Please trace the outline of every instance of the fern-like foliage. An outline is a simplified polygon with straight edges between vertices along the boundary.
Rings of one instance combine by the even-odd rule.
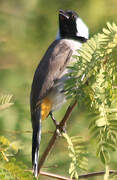
[[[13,180],[17,179],[22,180],[32,180],[34,179],[31,172],[27,171],[27,168],[23,163],[18,161],[18,163],[15,159],[11,158],[13,159],[10,159],[10,161],[6,163],[7,162],[2,163],[4,162],[1,162],[0,167],[0,179],[3,180]]]
[[[2,136],[0,138],[0,179],[3,180],[12,180],[16,179],[25,180],[32,180],[34,179],[31,172],[27,171],[27,169],[26,165],[22,162],[20,162],[15,159],[15,155],[18,151],[19,147],[17,144],[18,143],[10,142],[6,137]]]
[[[18,153],[19,147],[18,142],[12,142],[5,137],[4,136],[0,136],[0,180],[13,180],[17,179],[22,180],[32,180],[34,179],[31,172],[27,171],[27,169],[26,165],[22,162],[20,162],[15,159],[15,155]],[[14,103],[11,103],[11,101],[12,95],[2,95],[0,99],[0,110],[3,110],[11,106]]]
[[[17,153],[18,151],[18,143],[16,142],[11,142],[6,138],[4,136],[0,136],[0,158],[8,162],[9,161],[9,157],[10,157]]]
[[[85,144],[82,138],[82,137],[77,136],[69,137],[68,134],[64,133],[63,134],[64,138],[66,139],[68,144],[69,156],[71,159],[71,161],[69,169],[69,173],[72,179],[74,177],[76,179],[78,179],[78,174],[79,170],[87,170],[88,164],[88,159],[86,157],[87,154],[86,149],[84,144]]]
[[[89,127],[92,136],[95,140],[97,147],[97,155],[100,156],[101,160],[104,164],[108,164],[110,161],[110,153],[116,150],[117,146],[117,61],[116,63],[117,55],[117,26],[114,22],[113,24],[107,23],[107,28],[104,28],[102,33],[96,35],[85,43],[82,47],[78,52],[80,56],[74,56],[78,60],[72,67],[68,67],[72,70],[69,74],[69,78],[65,86],[67,98],[77,98],[79,103],[87,101],[90,106],[90,112],[94,115]]]
[[[0,98],[0,110],[3,110],[11,106],[12,105],[13,105],[12,101],[11,103],[12,95],[2,95]]]

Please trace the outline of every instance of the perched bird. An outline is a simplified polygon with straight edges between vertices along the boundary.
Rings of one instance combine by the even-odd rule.
[[[66,67],[72,62],[76,60],[72,57],[72,55],[77,54],[77,49],[81,48],[82,44],[86,42],[89,36],[88,29],[84,22],[79,17],[76,12],[70,10],[62,11],[64,10],[59,10],[59,30],[55,41],[52,42],[52,43],[47,50],[42,59],[35,72],[32,84],[30,99],[31,115],[33,132],[32,139],[32,163],[34,175],[36,178],[38,175],[38,165],[39,153],[39,149],[41,138],[41,120],[45,119],[49,114],[52,118],[52,112],[57,109],[61,107],[66,100],[64,93],[64,83],[67,78],[66,72],[67,73],[68,72],[68,68]]]

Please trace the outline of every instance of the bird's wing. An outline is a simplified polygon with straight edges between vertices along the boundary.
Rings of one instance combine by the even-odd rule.
[[[41,101],[48,93],[53,86],[56,79],[60,78],[59,77],[66,67],[70,59],[72,54],[72,50],[71,49],[66,43],[64,40],[55,40],[50,46],[46,52],[40,63],[37,68],[35,73],[32,85],[31,96],[31,109],[33,112],[38,101]]]

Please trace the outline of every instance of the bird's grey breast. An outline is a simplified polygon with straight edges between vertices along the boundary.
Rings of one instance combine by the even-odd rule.
[[[70,70],[66,67],[65,70],[64,70],[56,81],[53,87],[53,89],[49,95],[53,101],[53,105],[52,110],[58,109],[60,107],[66,102],[66,100],[65,96],[63,92],[64,92],[64,86],[65,82],[68,78],[67,73],[69,73]],[[64,42],[72,51],[73,52],[70,58],[68,65],[71,65],[69,64],[76,61],[76,59],[72,56],[74,55],[78,55],[78,54],[77,50],[80,49],[82,44],[79,42],[75,40],[68,39],[65,39],[61,40],[63,44]],[[63,55],[64,57],[64,54]]]
[[[76,61],[76,59],[72,56],[74,55],[78,55],[78,54],[77,50],[81,48],[82,44],[81,42],[75,40],[69,39],[64,39],[64,41],[67,45],[72,51],[73,52],[68,65],[70,65],[70,63],[72,63]],[[63,73],[63,74],[68,72],[67,66],[65,70]]]

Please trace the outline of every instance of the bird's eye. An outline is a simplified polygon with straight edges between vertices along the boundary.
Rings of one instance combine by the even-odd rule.
[[[75,19],[75,16],[72,14],[71,18],[74,19]]]

